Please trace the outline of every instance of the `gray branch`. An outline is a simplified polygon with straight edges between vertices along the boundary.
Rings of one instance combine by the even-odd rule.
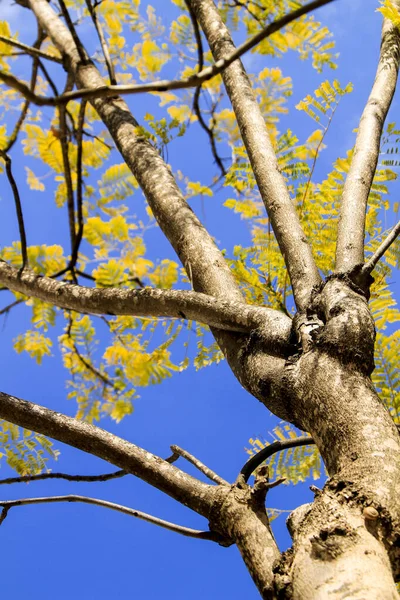
[[[176,445],[172,445],[171,449],[175,455],[176,454],[184,458],[193,465],[208,478],[213,481],[219,485],[230,485],[229,483],[208,467],[201,462],[201,461],[191,454],[185,450]]]
[[[26,45],[17,40],[9,38],[3,35],[0,35],[0,42],[13,46],[17,48],[21,49],[28,54],[38,57],[50,60],[51,61],[56,62],[62,64],[62,59],[55,56],[47,53],[37,48]]]
[[[349,271],[364,261],[364,248],[365,222],[368,199],[378,162],[381,136],[385,120],[390,107],[397,83],[400,55],[400,32],[390,20],[384,18],[382,31],[380,55],[375,80],[369,97],[360,120],[353,156],[342,194],[336,253],[336,270],[340,272]],[[400,10],[400,0],[394,0],[393,4]]]
[[[225,301],[197,292],[187,290],[167,290],[151,288],[136,289],[132,290],[116,288],[103,289],[86,287],[65,282],[39,275],[28,269],[21,271],[0,259],[0,284],[13,291],[25,294],[61,308],[73,310],[82,313],[109,315],[129,315],[141,317],[167,317],[194,320],[222,330],[247,333],[255,329],[262,330],[267,342],[268,338],[275,347],[282,345],[282,350],[288,346],[292,320],[282,313],[272,309],[237,302]]]
[[[36,504],[68,502],[77,502],[95,505],[110,509],[145,521],[187,537],[215,541],[224,541],[221,535],[211,531],[201,531],[181,526],[137,510],[116,503],[95,498],[78,495],[64,495],[60,496],[54,496],[31,498],[21,499],[6,501],[0,501],[0,506],[4,507],[0,519],[1,525],[10,509],[17,506],[24,506]]]
[[[185,473],[169,462],[133,444],[98,427],[13,396],[0,391],[0,418],[40,434],[44,435],[98,457],[143,480],[204,516],[208,517],[213,504],[217,487],[206,484]]]
[[[293,201],[290,197],[285,181],[280,171],[264,119],[253,92],[251,84],[241,62],[238,60],[223,70],[222,75],[238,124],[260,192],[287,267],[293,288],[296,304],[299,310],[304,310],[308,305],[312,288],[320,282],[320,276],[299,220]],[[213,0],[191,0],[191,6],[204,32],[216,62],[223,60],[234,52],[235,48],[228,29],[224,23]]]

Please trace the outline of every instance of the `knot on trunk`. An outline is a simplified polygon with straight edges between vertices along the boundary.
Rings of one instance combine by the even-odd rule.
[[[310,309],[317,314],[319,319],[324,323],[324,327],[318,327],[311,333],[313,346],[325,352],[349,366],[353,366],[363,374],[370,375],[374,369],[374,353],[375,331],[374,323],[364,294],[349,278],[347,274],[343,276],[336,275],[328,278],[324,285],[314,296]]]

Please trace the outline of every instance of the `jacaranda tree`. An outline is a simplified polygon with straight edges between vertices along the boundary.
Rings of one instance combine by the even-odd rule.
[[[37,26],[36,40],[20,39],[6,21],[0,22],[0,150],[3,194],[14,204],[21,239],[1,248],[0,281],[5,298],[2,314],[24,303],[32,324],[15,339],[15,348],[40,362],[55,349],[49,330],[57,331],[61,358],[68,373],[68,396],[77,403],[76,419],[1,391],[0,402],[2,452],[21,480],[51,477],[48,460],[55,454],[50,438],[96,456],[121,469],[105,478],[134,475],[206,518],[205,532],[190,529],[108,502],[80,496],[3,501],[2,523],[13,506],[38,502],[82,501],[117,509],[186,535],[229,546],[235,543],[262,597],[308,600],[328,598],[387,599],[397,597],[396,582],[400,577],[400,439],[397,424],[400,401],[396,363],[400,339],[392,324],[400,320],[389,282],[398,263],[400,224],[389,231],[381,215],[397,207],[387,199],[398,165],[395,159],[400,132],[385,120],[394,95],[400,59],[400,0],[385,0],[376,4],[383,24],[376,76],[360,120],[354,147],[336,161],[325,179],[317,183],[314,171],[339,102],[353,87],[329,78],[296,106],[314,121],[314,129],[304,141],[278,127],[292,89],[291,79],[276,66],[280,57],[291,50],[320,70],[336,68],[333,36],[323,22],[325,0],[172,0],[161,19],[152,6],[138,0],[15,0]],[[264,442],[253,439],[254,458],[230,484],[183,449],[174,446],[171,458],[163,459],[98,427],[103,415],[119,421],[131,413],[140,389],[192,366],[200,368],[225,359],[242,387],[285,423],[276,433],[282,441],[258,453]],[[281,555],[271,530],[265,502],[268,489],[285,479],[296,481],[317,469],[321,457],[329,478],[323,488],[314,488],[314,502],[298,507],[287,519],[293,547]],[[217,204],[221,187],[230,194],[224,205],[245,222],[249,233],[243,244],[222,250],[190,206],[191,197],[212,196]],[[23,214],[27,194],[46,197],[68,221],[69,244],[29,245],[30,224]],[[214,163],[213,181],[192,181],[168,165],[168,145],[194,131],[208,138],[209,155],[195,159]],[[162,257],[145,243],[148,230],[158,227],[173,248],[178,260]],[[212,481],[208,485],[172,464],[180,457],[188,459]],[[141,123],[132,111],[138,94],[149,96],[149,112]],[[259,73],[248,75],[240,59],[249,52],[258,53]],[[20,147],[27,158],[24,168],[13,159]],[[188,331],[196,338],[195,351],[186,347]],[[244,42],[235,48],[232,35]],[[273,454],[269,467],[262,461]]]

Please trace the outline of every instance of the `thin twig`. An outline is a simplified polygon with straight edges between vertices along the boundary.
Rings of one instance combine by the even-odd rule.
[[[129,473],[123,470],[119,470],[114,472],[105,474],[95,475],[73,475],[62,473],[44,473],[36,475],[30,475],[0,479],[0,485],[19,483],[26,483],[51,479],[61,479],[74,482],[103,482],[123,477]]]
[[[116,472],[97,475],[73,475],[57,472],[45,473],[34,475],[30,475],[0,479],[0,485],[19,483],[26,483],[51,479],[60,479],[75,482],[102,482],[124,477],[129,474],[127,471],[121,470],[114,471]],[[169,457],[164,460],[172,465],[179,457],[178,453],[174,453]]]
[[[69,270],[74,271],[78,257],[80,245],[82,240],[84,228],[83,211],[83,172],[82,168],[83,156],[83,146],[82,142],[84,121],[85,117],[86,102],[84,99],[81,103],[78,120],[78,126],[76,134],[77,150],[77,190],[76,194],[77,206],[77,215],[78,229],[71,255],[71,258],[69,266]]]
[[[245,8],[245,9],[255,20],[261,24],[262,24],[262,19],[261,19],[254,13],[253,12],[250,7],[247,6],[246,3],[239,0],[233,0],[234,4],[230,6],[235,7],[240,7]],[[264,7],[259,6],[259,8],[265,11],[267,9]]]
[[[0,156],[5,162],[6,173],[13,193],[17,217],[20,237],[21,244],[22,264],[22,270],[28,265],[27,242],[21,201],[18,188],[12,172],[12,162],[10,157],[4,150],[0,150]]]
[[[83,357],[75,343],[74,339],[72,338],[71,331],[73,321],[71,315],[69,318],[69,324],[67,329],[66,334],[68,338],[72,344],[74,350],[79,360],[85,367],[88,370],[104,383],[105,385],[110,387],[115,388],[115,386],[112,381],[107,378],[104,374],[99,371],[88,361]]]
[[[140,519],[185,536],[219,542],[224,540],[218,533],[210,531],[202,531],[189,528],[175,524],[134,509],[118,504],[100,499],[77,495],[61,495],[63,496],[44,497],[30,498],[6,501],[0,501],[0,506],[3,506],[3,511],[0,520],[0,525],[4,520],[8,512],[12,507],[48,503],[71,502],[79,502],[108,508]]]
[[[19,48],[23,50],[28,54],[55,62],[62,64],[62,59],[42,51],[34,45],[33,47],[27,45],[22,43],[17,40],[12,39],[2,35],[0,35],[0,42]]]
[[[239,46],[227,57],[219,60],[210,66],[184,80],[164,80],[136,85],[119,85],[101,86],[94,88],[87,88],[74,91],[52,98],[37,95],[32,93],[27,85],[9,73],[0,72],[0,79],[39,106],[54,106],[67,103],[72,100],[102,97],[111,97],[116,95],[135,94],[149,92],[160,92],[197,87],[221,73],[230,65],[265,39],[298,18],[310,12],[336,0],[314,0],[308,4],[299,8],[279,19],[271,23],[258,33]]]
[[[17,139],[19,133],[27,115],[30,104],[30,100],[26,99],[20,115],[14,127],[14,129],[4,149],[7,154],[11,150]],[[30,83],[30,90],[34,93],[36,85],[37,80],[38,70],[40,60],[36,55],[33,61],[31,78]],[[34,44],[34,48],[39,48],[43,41],[45,36],[39,26],[38,37]]]
[[[58,90],[55,84],[43,62],[39,60],[39,67],[50,86],[55,96],[58,96],[59,94]]]
[[[199,103],[202,89],[200,84],[195,90],[193,101],[193,108],[200,125],[207,134],[209,138],[214,159],[220,170],[223,177],[226,175],[226,170],[219,155],[218,154],[213,129],[209,128],[202,115]],[[196,18],[191,6],[190,0],[184,0],[188,10],[195,36],[197,46],[198,62],[197,68],[199,73],[203,70],[204,66],[203,52],[203,46],[199,26]]]
[[[71,251],[71,255],[73,254],[76,242],[74,194],[69,154],[66,118],[66,109],[65,105],[59,107],[59,140],[61,146],[65,181],[67,192],[67,203]],[[71,89],[73,85],[73,78],[69,73],[66,85],[65,90]]]
[[[211,480],[220,485],[231,485],[227,481],[222,478],[212,470],[205,465],[198,459],[185,450],[175,445],[171,445],[171,450],[176,454],[184,458],[189,462],[194,465],[197,469],[205,475]]]
[[[109,50],[104,34],[102,27],[98,19],[96,8],[92,6],[91,0],[86,0],[86,5],[98,35],[109,76],[110,81],[111,85],[117,85],[117,81],[116,77],[113,63],[110,55]]]
[[[335,107],[334,107],[330,116],[327,124],[323,131],[323,135],[322,135],[315,152],[312,165],[303,196],[301,204],[301,209],[302,211],[307,197],[309,188],[311,184],[318,157],[324,140],[327,134],[333,119],[335,113],[339,103],[337,103]]]
[[[315,442],[313,438],[309,436],[303,436],[290,440],[276,441],[261,450],[249,459],[241,469],[240,474],[246,483],[257,467],[274,454],[283,450],[296,447],[308,445],[315,445]],[[400,434],[400,424],[395,426]],[[277,485],[282,482],[279,481],[275,484]]]
[[[59,0],[59,4],[61,9],[62,16],[64,17],[66,24],[71,34],[77,49],[82,64],[87,64],[88,60],[85,50],[77,33],[66,6],[64,0]]]
[[[11,303],[2,309],[0,311],[0,315],[7,314],[11,309],[25,301],[24,299],[20,299]]]
[[[393,228],[382,243],[380,245],[376,251],[364,265],[361,270],[363,274],[370,274],[373,270],[380,259],[385,253],[400,234],[400,220]]]

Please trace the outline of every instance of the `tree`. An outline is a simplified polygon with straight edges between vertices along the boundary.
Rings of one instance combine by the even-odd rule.
[[[395,242],[400,226],[386,232],[380,220],[397,162],[387,154],[395,154],[399,133],[392,122],[383,127],[395,91],[400,55],[400,0],[382,1],[383,29],[376,77],[359,124],[355,146],[320,185],[312,181],[315,167],[338,103],[352,88],[326,80],[297,106],[317,122],[317,128],[302,145],[290,130],[280,135],[276,124],[292,88],[279,69],[266,67],[251,81],[239,58],[252,49],[276,57],[294,48],[319,70],[336,64],[330,32],[310,13],[333,0],[302,2],[220,2],[218,6],[211,0],[173,0],[179,15],[173,21],[167,44],[161,40],[161,23],[149,5],[145,19],[137,1],[50,3],[45,0],[18,0],[39,30],[34,45],[19,41],[4,21],[1,26],[2,129],[1,155],[16,210],[21,241],[2,249],[0,284],[15,296],[3,313],[24,302],[32,309],[32,326],[17,338],[15,347],[42,362],[52,346],[49,328],[62,319],[65,326],[59,340],[65,365],[71,376],[69,396],[78,402],[76,419],[2,392],[0,405],[4,451],[22,479],[56,477],[55,473],[42,473],[53,448],[48,437],[106,460],[121,470],[102,476],[103,480],[133,474],[208,519],[209,530],[199,531],[178,526],[125,507],[80,495],[3,501],[2,523],[13,506],[41,502],[81,501],[113,508],[195,538],[210,540],[224,546],[236,545],[263,598],[395,598],[399,571],[399,435],[395,423],[398,413],[396,358],[400,337],[389,325],[400,319],[388,283],[399,254]],[[282,481],[278,467],[276,479],[265,465],[257,469],[253,486],[247,480],[266,455],[261,454],[230,484],[183,449],[172,447],[173,455],[165,460],[93,424],[105,415],[119,421],[131,412],[137,388],[159,382],[188,366],[189,358],[175,359],[177,343],[192,329],[197,333],[197,367],[225,358],[241,385],[301,437],[280,446],[316,442],[310,459],[315,462],[321,454],[329,479],[322,490],[314,488],[314,501],[295,510],[287,520],[294,547],[281,555],[272,533],[265,507],[267,490]],[[27,182],[32,190],[46,191],[68,215],[69,245],[28,245],[24,215],[25,200],[20,193],[13,155],[20,140],[27,158]],[[251,244],[235,247],[232,258],[223,252],[188,204],[189,196],[207,195],[224,183],[236,196],[225,203],[250,224]],[[186,136],[193,121],[205,130],[219,175],[210,186],[187,180],[169,168],[165,149],[172,138]],[[178,256],[184,271],[168,257],[157,264],[147,256],[142,235],[156,223]],[[123,97],[151,92],[161,104],[139,124]],[[128,199],[139,186],[149,207],[135,218]],[[172,464],[180,457],[186,458],[213,482],[209,484]],[[173,54],[181,60],[180,77],[157,80],[160,69],[177,67]],[[235,49],[230,30],[246,31],[246,41]],[[109,337],[101,356],[96,342],[105,340],[99,325],[106,327]],[[24,82],[19,69],[26,66],[32,62],[30,83]],[[220,154],[227,144],[232,155],[228,162]],[[127,51],[125,38],[130,28],[134,35]],[[20,110],[10,125],[10,109]],[[209,343],[207,326],[216,341]],[[93,170],[102,169],[100,181]]]

